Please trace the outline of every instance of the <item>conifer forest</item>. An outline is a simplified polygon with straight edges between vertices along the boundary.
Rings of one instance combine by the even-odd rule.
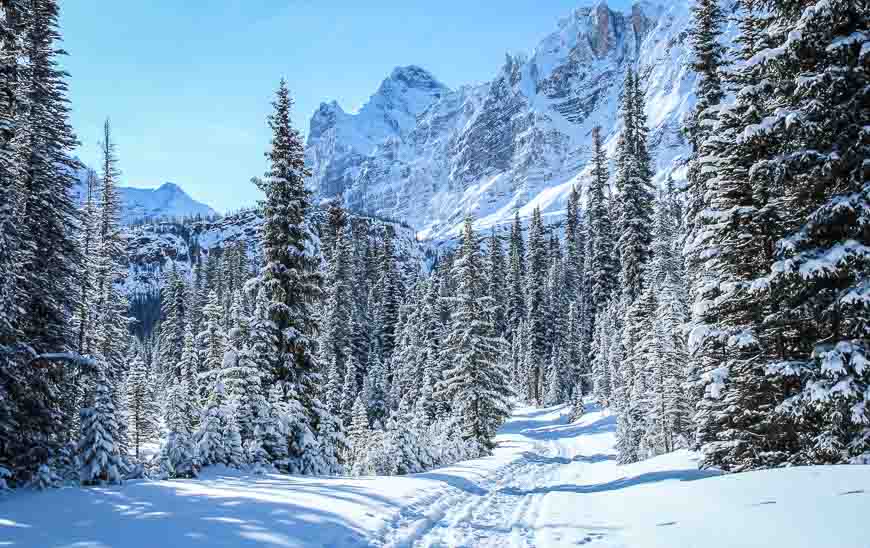
[[[220,214],[184,211],[131,219],[124,168],[127,154],[115,139],[122,112],[106,112],[98,135],[76,135],[64,58],[61,0],[0,0],[0,519],[32,490],[64,496],[94,487],[130,494],[146,485],[212,486],[216,477],[250,486],[302,481],[358,482],[373,476],[409,476],[436,482],[442,470],[507,460],[488,486],[468,474],[400,504],[384,525],[359,521],[351,533],[327,528],[282,542],[245,529],[219,546],[504,546],[509,532],[517,546],[555,546],[572,539],[642,545],[604,530],[544,538],[543,525],[479,525],[494,515],[515,515],[519,496],[571,490],[580,502],[598,491],[567,475],[551,482],[531,469],[607,466],[629,491],[634,469],[668,475],[668,459],[687,458],[682,483],[811,470],[850,475],[842,490],[865,517],[870,458],[870,4],[865,0],[681,0],[650,15],[621,15],[601,3],[560,24],[563,40],[587,17],[618,29],[602,38],[594,26],[551,75],[541,45],[531,59],[511,57],[493,82],[453,91],[415,70],[396,71],[357,115],[320,108],[306,134],[296,120],[293,69],[276,76],[267,118],[259,121],[271,139],[237,155],[264,160],[265,173],[250,173],[260,197],[256,204]],[[388,110],[408,88],[409,127],[371,153],[338,156],[363,138],[340,124],[368,124],[372,105]],[[80,140],[99,141],[99,162],[86,165],[76,154]],[[608,62],[606,89],[585,93],[596,63]],[[671,63],[691,85],[667,82],[657,75],[661,63]],[[29,537],[18,546],[79,546],[51,541]],[[683,51],[646,63],[647,48]],[[680,114],[662,114],[666,97],[679,96]],[[104,539],[68,537],[93,546],[128,546]],[[278,490],[301,509],[295,482]],[[618,57],[607,40],[633,40]],[[576,144],[558,169],[545,163]],[[451,514],[463,500],[488,504]],[[828,546],[852,546],[846,537],[832,536]],[[438,97],[414,111],[424,92]],[[553,100],[549,115],[532,109]]]

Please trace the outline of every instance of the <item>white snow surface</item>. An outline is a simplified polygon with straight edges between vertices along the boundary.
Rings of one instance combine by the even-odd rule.
[[[569,425],[564,407],[541,409],[519,408],[498,437],[499,445],[493,456],[407,477],[319,478],[270,475],[259,477],[224,468],[210,468],[198,480],[132,481],[120,487],[60,489],[43,492],[22,491],[0,497],[0,546],[71,548],[76,547],[109,548],[231,546],[235,547],[376,546],[510,546],[673,547],[856,548],[868,546],[866,517],[870,511],[870,466],[801,467],[722,476],[696,469],[693,453],[680,451],[632,465],[616,465],[614,450],[615,417],[593,407],[580,421]]]

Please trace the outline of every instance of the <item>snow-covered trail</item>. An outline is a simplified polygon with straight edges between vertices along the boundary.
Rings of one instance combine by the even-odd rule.
[[[423,547],[532,546],[647,547],[870,548],[866,518],[870,513],[870,466],[831,466],[785,469],[715,477],[697,470],[691,452],[681,451],[628,466],[616,465],[614,450],[615,417],[593,408],[577,423],[568,424],[564,407],[543,409],[519,408],[500,433],[495,455],[408,477],[318,478],[271,475],[256,477],[234,470],[211,468],[198,480],[130,482],[120,487],[21,492],[0,496],[0,546],[65,548],[242,547]]]
[[[545,521],[550,486],[558,486],[571,479],[578,480],[587,466],[614,462],[615,456],[612,449],[615,419],[599,412],[591,413],[574,425],[566,424],[565,409],[560,407],[540,410],[529,408],[519,410],[504,427],[499,437],[499,452],[509,452],[515,457],[509,464],[497,468],[486,478],[472,485],[453,485],[443,492],[430,497],[424,497],[405,508],[384,536],[383,541],[386,546],[504,546],[523,547],[549,545],[564,539],[567,545],[577,546],[602,538],[602,528],[594,525],[570,527],[570,531],[538,526]]]
[[[519,409],[501,431],[496,458],[510,452],[514,458],[476,483],[452,484],[444,492],[423,497],[404,508],[380,539],[380,545],[394,547],[559,547],[563,546],[618,547],[652,546],[659,547],[841,547],[870,548],[870,529],[864,525],[870,505],[870,466],[826,466],[765,471],[717,477],[715,472],[698,470],[692,452],[680,451],[631,465],[618,465],[614,454],[616,417],[593,407],[579,422],[567,424],[564,408]]]

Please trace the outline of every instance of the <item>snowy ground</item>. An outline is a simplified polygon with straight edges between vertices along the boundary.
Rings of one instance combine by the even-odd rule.
[[[808,547],[867,548],[870,544],[870,466],[797,468],[717,477],[696,470],[690,453],[680,452],[629,466],[616,466],[613,450],[615,418],[594,410],[576,424],[567,424],[562,409],[518,409],[499,437],[500,445],[494,456],[405,478],[326,479],[279,476],[252,478],[230,470],[210,470],[203,479],[193,481],[131,482],[119,488],[89,489],[72,488],[41,493],[20,492],[0,498],[0,546],[68,548],[210,547],[385,546],[567,546],[613,547],[622,546],[701,547]]]

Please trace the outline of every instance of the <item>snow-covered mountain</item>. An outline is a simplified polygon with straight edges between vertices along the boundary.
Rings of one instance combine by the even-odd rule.
[[[126,187],[121,187],[121,194],[124,206],[122,221],[126,223],[141,219],[152,218],[199,216],[213,216],[217,214],[211,207],[195,200],[185,193],[183,189],[174,183],[166,182],[157,188],[149,189]]]
[[[470,212],[476,216],[478,228],[506,223],[518,208],[524,217],[538,204],[549,217],[561,216],[572,184],[585,184],[590,156],[592,127],[601,125],[609,154],[613,154],[621,126],[618,117],[619,98],[626,70],[634,66],[644,79],[651,145],[661,180],[673,171],[679,179],[679,159],[688,151],[681,129],[683,119],[692,107],[695,76],[688,67],[690,53],[686,30],[690,19],[690,0],[678,0],[661,5],[641,1],[626,12],[611,10],[605,2],[575,10],[529,54],[509,55],[491,82],[450,90],[421,67],[396,68],[357,115],[344,112],[337,103],[322,104],[311,120],[306,156],[314,174],[310,182],[322,198],[342,193],[349,208],[408,220],[425,238],[442,239],[457,231],[463,217]]]
[[[121,220],[122,224],[131,224],[141,220],[191,217],[195,216],[208,217],[216,216],[217,212],[207,205],[192,199],[179,185],[167,182],[156,188],[119,187],[122,203]],[[79,204],[84,203],[87,191],[87,169],[82,169],[77,173],[78,183],[73,190],[74,197]]]

